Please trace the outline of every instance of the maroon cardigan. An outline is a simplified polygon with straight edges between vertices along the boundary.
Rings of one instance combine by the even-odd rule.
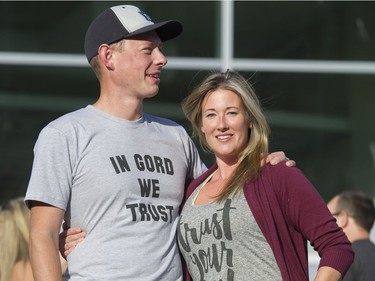
[[[351,245],[343,231],[337,225],[321,196],[299,169],[287,167],[284,163],[274,165],[266,164],[260,175],[255,181],[245,184],[244,194],[255,219],[272,250],[281,273],[283,281],[298,281],[309,280],[308,263],[307,240],[309,240],[314,249],[318,252],[321,258],[319,266],[328,266],[337,270],[344,276],[352,262],[354,257]],[[198,178],[190,183],[186,190],[182,207],[191,193],[217,168],[216,164]],[[185,280],[192,280],[187,271],[186,265],[183,261],[184,267]]]

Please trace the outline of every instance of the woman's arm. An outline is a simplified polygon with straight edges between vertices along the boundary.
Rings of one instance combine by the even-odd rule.
[[[338,281],[342,280],[341,276],[342,277],[340,272],[330,267],[325,266],[321,267],[320,267],[314,280],[315,281]]]
[[[316,280],[340,280],[350,266],[353,260],[354,254],[350,243],[342,229],[338,227],[334,219],[329,211],[325,202],[317,190],[298,168],[286,168],[281,165],[284,177],[283,178],[287,183],[288,187],[285,194],[285,208],[293,228],[298,230],[306,240],[309,240],[315,251],[317,251],[321,258],[320,263],[319,274]],[[328,275],[334,279],[326,279]],[[320,268],[325,268],[320,271]]]
[[[82,231],[82,229],[78,227],[73,227],[71,228],[65,229],[64,231],[60,233],[59,238],[59,250],[61,255],[66,259],[66,258],[74,249],[78,243],[82,241],[85,237],[86,233]]]

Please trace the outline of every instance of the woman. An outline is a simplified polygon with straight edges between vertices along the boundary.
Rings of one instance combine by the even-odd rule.
[[[203,147],[214,153],[217,163],[200,177],[191,183],[186,192],[184,205],[178,230],[178,238],[180,249],[185,261],[192,280],[284,280],[302,281],[308,279],[307,239],[322,258],[315,280],[340,280],[352,262],[353,254],[350,243],[329,212],[324,201],[312,185],[296,167],[289,168],[282,164],[273,165],[262,163],[262,155],[268,155],[268,143],[269,127],[261,109],[258,99],[249,83],[239,73],[228,72],[209,75],[183,102],[183,109],[193,128],[193,134],[198,137]]]
[[[0,247],[1,251],[0,260],[0,281],[7,281],[16,280],[23,281],[33,281],[32,273],[29,258],[28,248],[29,236],[29,211],[24,203],[23,198],[16,198],[6,202],[1,206],[0,213]]]
[[[30,212],[24,202],[24,197],[19,197],[4,202],[0,208],[0,281],[34,281],[31,268],[29,256],[29,226]],[[66,261],[61,257],[62,272],[65,272],[66,266]]]

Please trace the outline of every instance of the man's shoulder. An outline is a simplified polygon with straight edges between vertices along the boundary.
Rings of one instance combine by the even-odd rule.
[[[372,253],[372,254],[375,259],[375,244],[370,240],[365,239],[363,240],[359,240],[352,242],[352,247],[355,252],[362,253]]]
[[[51,138],[54,136],[56,137],[60,135],[70,136],[78,134],[79,132],[83,132],[87,131],[87,124],[95,123],[95,122],[86,108],[82,108],[77,110],[67,113],[51,121],[45,126],[42,129],[39,134],[38,140],[45,138]]]
[[[148,122],[163,125],[167,126],[182,127],[181,125],[174,121],[170,119],[163,117],[153,115],[145,113],[144,112],[144,117],[146,122]]]
[[[81,108],[74,111],[68,112],[51,121],[48,125],[51,125],[64,124],[70,121],[75,120],[82,118],[88,117],[88,110],[85,108]]]
[[[155,131],[161,131],[165,134],[168,135],[168,134],[185,138],[190,138],[187,133],[187,132],[183,126],[173,120],[158,116],[148,114],[144,114],[144,122],[148,123],[150,127],[151,126],[157,130]]]

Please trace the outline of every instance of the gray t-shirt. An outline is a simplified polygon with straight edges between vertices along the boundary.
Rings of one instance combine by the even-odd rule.
[[[182,280],[181,267],[175,235],[178,221],[178,213],[184,190],[185,180],[197,177],[206,169],[200,160],[196,148],[184,129],[172,121],[144,114],[140,120],[132,122],[117,118],[100,111],[91,106],[87,107],[61,117],[47,125],[41,132],[34,149],[35,154],[32,172],[26,196],[26,204],[31,200],[44,202],[65,210],[65,219],[70,226],[79,226],[88,234],[68,257],[69,280],[141,280]]]
[[[194,201],[200,190],[210,178],[201,184],[192,194],[188,199],[181,213],[178,231],[178,241],[181,252],[187,264],[189,272],[194,281],[203,280],[216,281],[214,280],[241,281],[245,280],[262,281],[273,281],[282,280],[280,272],[271,249],[255,220],[244,196],[243,192],[228,198],[222,203],[213,202],[202,205],[194,205]]]

